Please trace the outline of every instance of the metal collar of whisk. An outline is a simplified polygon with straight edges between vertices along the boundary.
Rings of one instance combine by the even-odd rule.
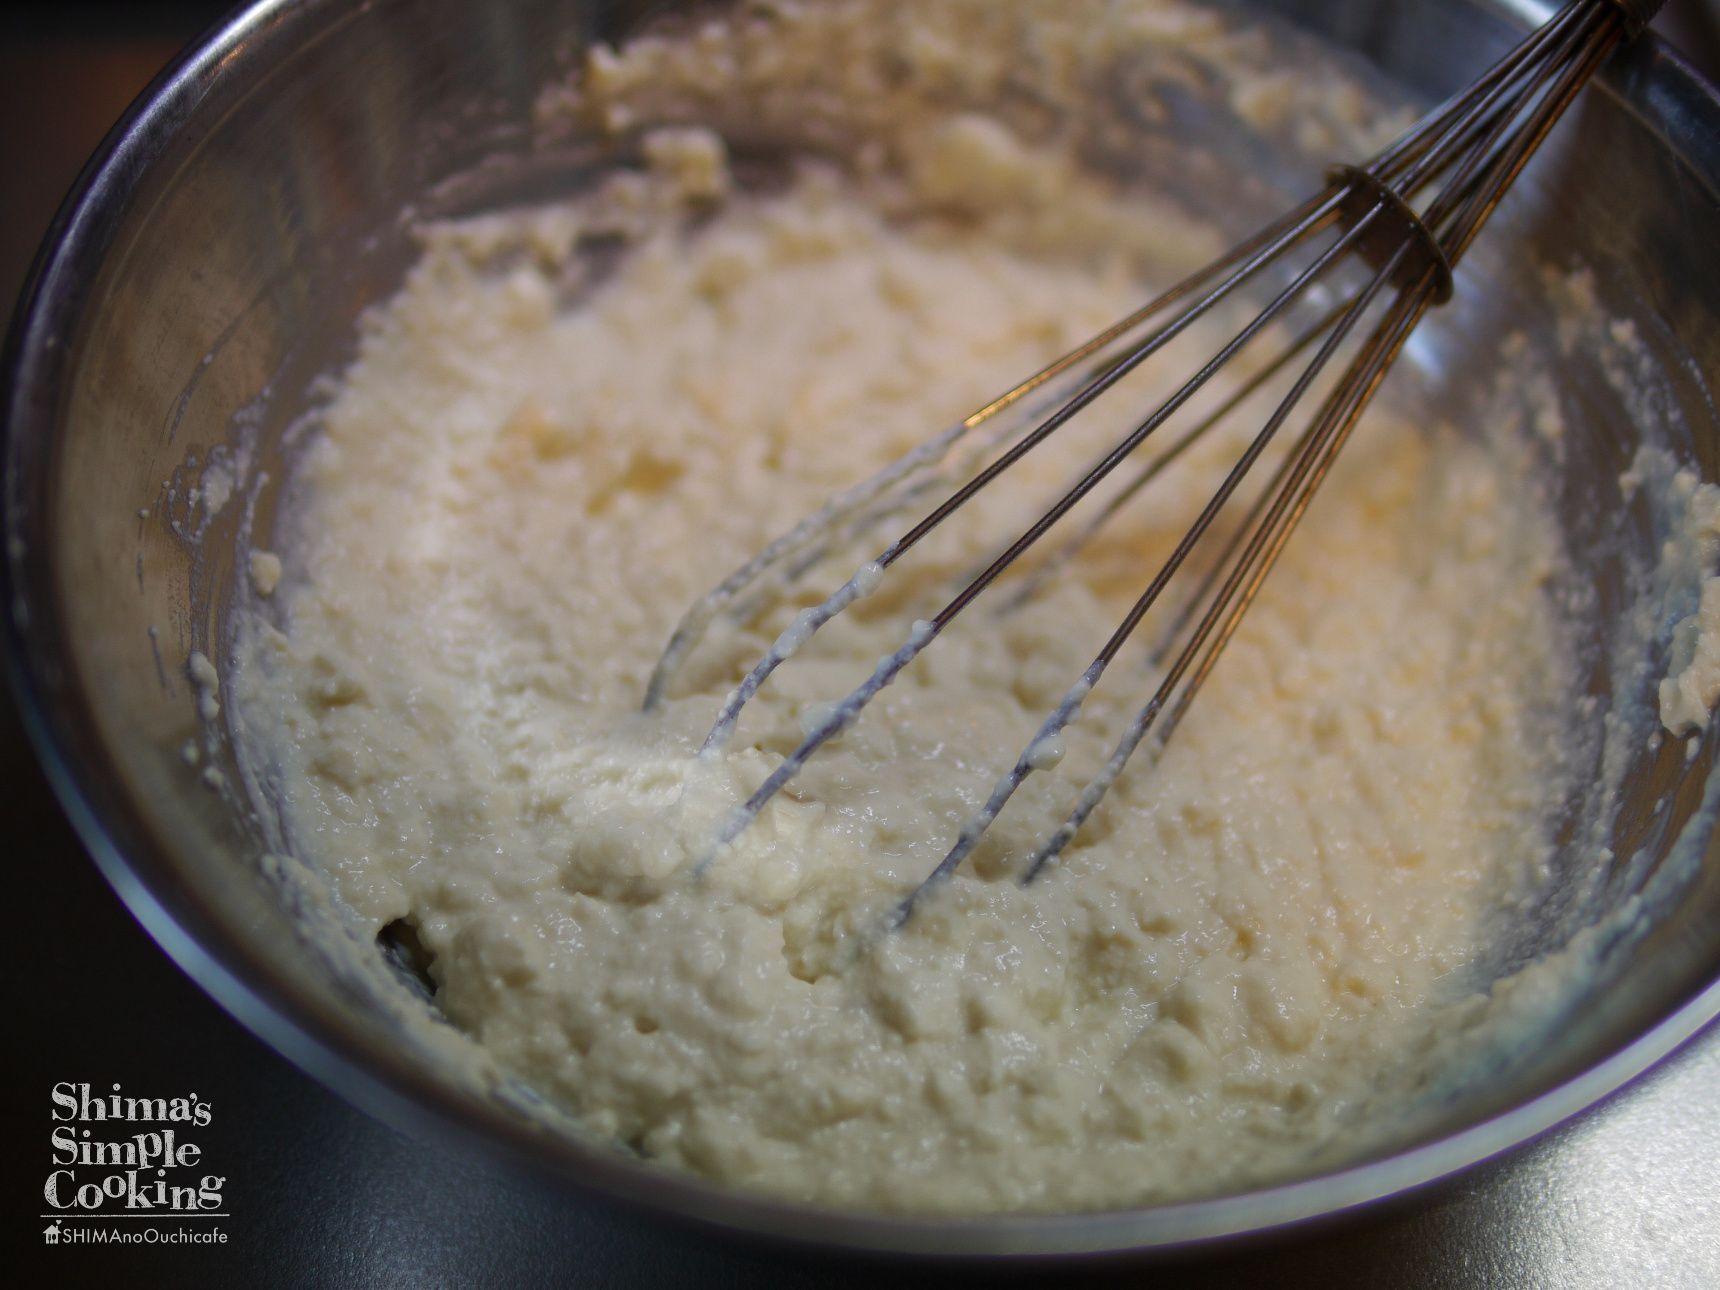
[[[1394,274],[1395,285],[1410,289],[1423,275],[1432,274],[1432,303],[1444,304],[1453,293],[1453,269],[1439,242],[1409,202],[1385,182],[1361,166],[1339,165],[1328,170],[1328,184],[1343,191],[1340,219],[1347,226],[1365,225],[1366,230],[1354,253],[1378,269],[1407,246],[1409,252],[1398,259]]]
[[[875,588],[891,567],[991,482],[1245,284],[1266,282],[1265,269],[1304,249],[1314,255],[1227,344],[1140,422],[933,616],[915,622],[906,639],[858,687],[814,720],[802,741],[724,823],[694,871],[702,874],[829,740],[841,732],[966,609],[1100,484],[1157,435],[1244,347],[1276,337],[1296,308],[1308,309],[1317,284],[1344,262],[1359,260],[1373,271],[1212,408],[1160,449],[1027,579],[1027,596],[1172,461],[1271,382],[1296,373],[1269,417],[1112,635],[1043,723],[929,876],[900,902],[890,922],[899,927],[927,894],[953,874],[1027,778],[1059,760],[1063,735],[1122,648],[1186,563],[1305,396],[1319,388],[1314,410],[1196,587],[1172,616],[1152,653],[1167,671],[1101,768],[1085,783],[1066,818],[1019,867],[1020,881],[1030,882],[1061,856],[1139,748],[1161,750],[1224,649],[1415,324],[1451,293],[1453,271],[1505,192],[1597,67],[1659,10],[1659,0],[1571,0],[1485,74],[1364,165],[1334,167],[1324,190],[1205,267],[803,520],[699,600],[679,623],[650,681],[644,707],[657,708],[683,662],[718,618],[747,619],[771,590],[792,587],[832,551],[860,539],[941,488],[952,491],[820,603],[802,612],[726,699],[702,751],[715,752],[730,738],[748,700],[818,631]],[[957,464],[969,449],[986,463],[963,482]],[[1348,348],[1348,364],[1321,388],[1320,376]]]

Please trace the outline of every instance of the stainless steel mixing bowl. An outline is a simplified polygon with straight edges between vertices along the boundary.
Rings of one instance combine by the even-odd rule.
[[[1720,1011],[1720,854],[1708,847],[1712,750],[1641,752],[1621,803],[1573,802],[1571,817],[1603,811],[1618,855],[1595,883],[1596,860],[1564,856],[1557,898],[1510,926],[1498,970],[1545,951],[1636,895],[1647,904],[1646,932],[1612,947],[1562,1026],[1466,1089],[1389,1155],[1256,1193],[1145,1210],[1073,1216],[942,1221],[818,1211],[733,1193],[543,1129],[527,1107],[464,1086],[402,1039],[369,984],[310,952],[259,854],[268,820],[223,762],[227,791],[211,791],[181,758],[197,729],[184,663],[191,649],[219,655],[238,532],[269,525],[270,489],[207,518],[192,489],[273,470],[314,378],[349,355],[356,313],[396,284],[410,255],[408,211],[451,211],[551,192],[603,153],[595,139],[533,137],[533,94],[583,41],[622,33],[657,5],[539,0],[477,5],[461,0],[262,0],[217,29],[157,82],[111,136],[53,227],[5,350],[5,628],[12,675],[30,729],[68,811],[108,878],[163,947],[246,1026],[351,1099],[397,1124],[457,1134],[576,1184],[745,1231],[841,1245],[945,1253],[1059,1252],[1163,1246],[1283,1225],[1408,1190],[1524,1141],[1638,1074]],[[1456,303],[1416,338],[1415,377],[1457,413],[1505,332],[1549,333],[1535,263],[1592,264],[1606,308],[1636,321],[1661,370],[1652,379],[1670,447],[1712,480],[1720,436],[1705,380],[1720,372],[1720,102],[1674,56],[1648,39],[1616,63],[1506,206]],[[1651,681],[1659,655],[1619,670],[1604,628],[1644,593],[1627,575],[1630,554],[1653,551],[1653,523],[1621,498],[1616,480],[1639,435],[1617,392],[1585,360],[1553,349],[1570,433],[1558,499],[1575,554],[1574,577],[1599,591],[1586,610],[1592,690]],[[1282,16],[1357,48],[1405,93],[1423,97],[1455,89],[1535,11],[1465,0],[1436,3],[1276,3]],[[1694,853],[1681,868],[1663,861],[1682,829]],[[1265,185],[1241,203],[1251,218],[1277,197]]]

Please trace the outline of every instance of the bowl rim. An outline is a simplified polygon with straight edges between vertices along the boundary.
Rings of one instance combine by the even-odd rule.
[[[461,1144],[548,1179],[684,1220],[800,1245],[961,1258],[1188,1251],[1224,1238],[1272,1234],[1408,1195],[1532,1141],[1643,1076],[1720,1014],[1720,978],[1707,983],[1606,1059],[1541,1094],[1465,1129],[1381,1159],[1253,1192],[1147,1208],[1068,1214],[925,1218],[814,1207],[741,1192],[589,1145],[546,1136],[496,1110],[464,1099],[398,1052],[335,1024],[268,969],[195,893],[175,886],[164,849],[117,787],[118,775],[95,734],[89,697],[70,670],[58,665],[59,598],[49,559],[27,560],[44,509],[15,469],[20,448],[41,448],[51,438],[69,359],[66,345],[106,248],[127,217],[131,193],[219,77],[240,77],[273,49],[327,33],[359,9],[343,0],[257,0],[231,13],[181,52],[143,91],[86,164],[47,232],[17,305],[0,358],[0,532],[6,541],[0,571],[5,669],[24,729],[67,816],[105,878],[155,942],[236,1021],[335,1093],[396,1128]],[[1650,33],[1605,75],[1612,92],[1638,115],[1688,114],[1701,126],[1680,155],[1704,174],[1720,176],[1720,98],[1685,62]],[[1480,0],[1520,26],[1544,16],[1552,7],[1535,0]]]

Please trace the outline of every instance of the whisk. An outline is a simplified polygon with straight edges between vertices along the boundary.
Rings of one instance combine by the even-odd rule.
[[[1270,281],[1268,269],[1288,278],[1259,313],[1095,463],[931,618],[915,622],[900,647],[880,659],[870,676],[810,725],[803,740],[726,820],[694,868],[703,873],[825,745],[1087,495],[1163,430],[1216,375],[1253,344],[1274,344],[1291,307],[1329,292],[1337,265],[1359,261],[1365,268],[1315,323],[1263,363],[1217,406],[1180,432],[1030,576],[1023,595],[1073,557],[1098,528],[1169,464],[1298,359],[1308,356],[1288,389],[1097,655],[1054,708],[931,873],[895,907],[891,925],[901,926],[930,891],[953,874],[1027,778],[1060,760],[1063,732],[1078,718],[1086,699],[1301,403],[1317,388],[1313,412],[1193,593],[1179,607],[1154,656],[1167,667],[1154,693],[1128,724],[1106,763],[1086,782],[1062,824],[1047,834],[1019,871],[1019,881],[1030,884],[1059,858],[1144,742],[1155,758],[1186,713],[1413,328],[1428,310],[1451,296],[1453,271],[1511,183],[1602,61],[1649,22],[1662,0],[1571,0],[1486,73],[1367,163],[1334,167],[1323,190],[1225,254],[801,521],[695,603],[676,628],[650,679],[643,706],[655,709],[684,661],[719,617],[745,617],[760,587],[798,582],[836,542],[853,540],[946,486],[958,444],[974,445],[1011,410],[1033,414],[989,447],[998,454],[820,603],[802,611],[724,701],[702,751],[720,749],[758,688],[817,631],[878,586],[891,567],[998,477],[1246,283]],[[1335,379],[1320,377],[1344,348],[1351,355]]]

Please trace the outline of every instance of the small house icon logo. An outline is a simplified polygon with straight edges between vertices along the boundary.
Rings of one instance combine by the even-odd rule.
[[[44,1237],[46,1244],[53,1245],[58,1243],[61,1238],[61,1223],[57,1220],[44,1229]]]

